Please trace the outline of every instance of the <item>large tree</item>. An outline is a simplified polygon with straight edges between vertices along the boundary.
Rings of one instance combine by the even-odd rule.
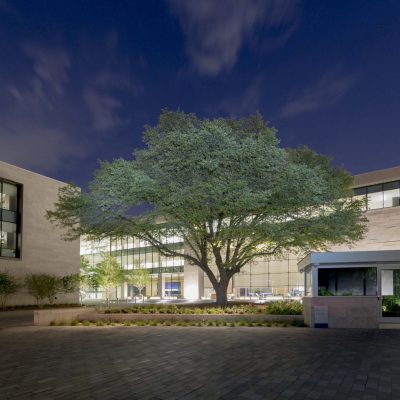
[[[351,198],[352,176],[341,168],[334,167],[329,158],[319,155],[305,147],[290,150],[279,147],[276,131],[263,120],[260,114],[240,119],[229,118],[201,119],[193,114],[163,111],[156,126],[146,126],[144,134],[144,149],[136,150],[132,160],[119,159],[102,163],[86,193],[71,185],[61,188],[54,211],[48,211],[48,217],[68,229],[68,238],[72,239],[82,234],[94,237],[134,235],[148,242],[165,255],[182,257],[205,272],[214,287],[219,305],[225,305],[227,300],[227,287],[232,277],[254,258],[281,254],[288,251],[303,251],[323,249],[332,244],[350,244],[362,237],[366,224],[361,202]],[[182,254],[167,245],[163,239],[164,235],[178,235],[184,239],[188,251]]]

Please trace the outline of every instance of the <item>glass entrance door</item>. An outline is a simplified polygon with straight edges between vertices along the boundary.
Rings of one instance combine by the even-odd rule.
[[[394,268],[390,269],[381,269],[381,312],[382,318],[400,318],[400,268]]]

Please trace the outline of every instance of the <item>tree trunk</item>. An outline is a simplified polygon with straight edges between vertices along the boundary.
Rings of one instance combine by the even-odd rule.
[[[223,282],[225,281],[219,281],[217,285],[213,285],[216,293],[216,301],[217,305],[221,307],[225,307],[227,304],[227,289],[229,282],[229,281]]]

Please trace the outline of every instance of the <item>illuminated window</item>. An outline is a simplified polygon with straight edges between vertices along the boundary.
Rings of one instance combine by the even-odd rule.
[[[400,180],[391,182],[363,187],[353,189],[354,197],[358,199],[365,200],[367,210],[370,210],[386,208],[395,207],[400,205]]]
[[[20,185],[13,183],[2,181],[0,179],[0,257],[19,258],[20,254],[20,196],[21,190]]]

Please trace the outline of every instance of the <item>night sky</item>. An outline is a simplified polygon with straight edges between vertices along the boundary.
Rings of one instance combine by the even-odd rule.
[[[369,0],[323,1],[270,0],[72,1],[22,1],[0,0],[0,160],[5,161],[65,181],[85,186],[99,161],[131,156],[133,148],[142,146],[141,136],[144,124],[155,124],[162,108],[179,109],[206,117],[245,116],[259,110],[277,131],[283,147],[305,144],[321,153],[329,155],[354,174],[400,165],[400,1]]]

